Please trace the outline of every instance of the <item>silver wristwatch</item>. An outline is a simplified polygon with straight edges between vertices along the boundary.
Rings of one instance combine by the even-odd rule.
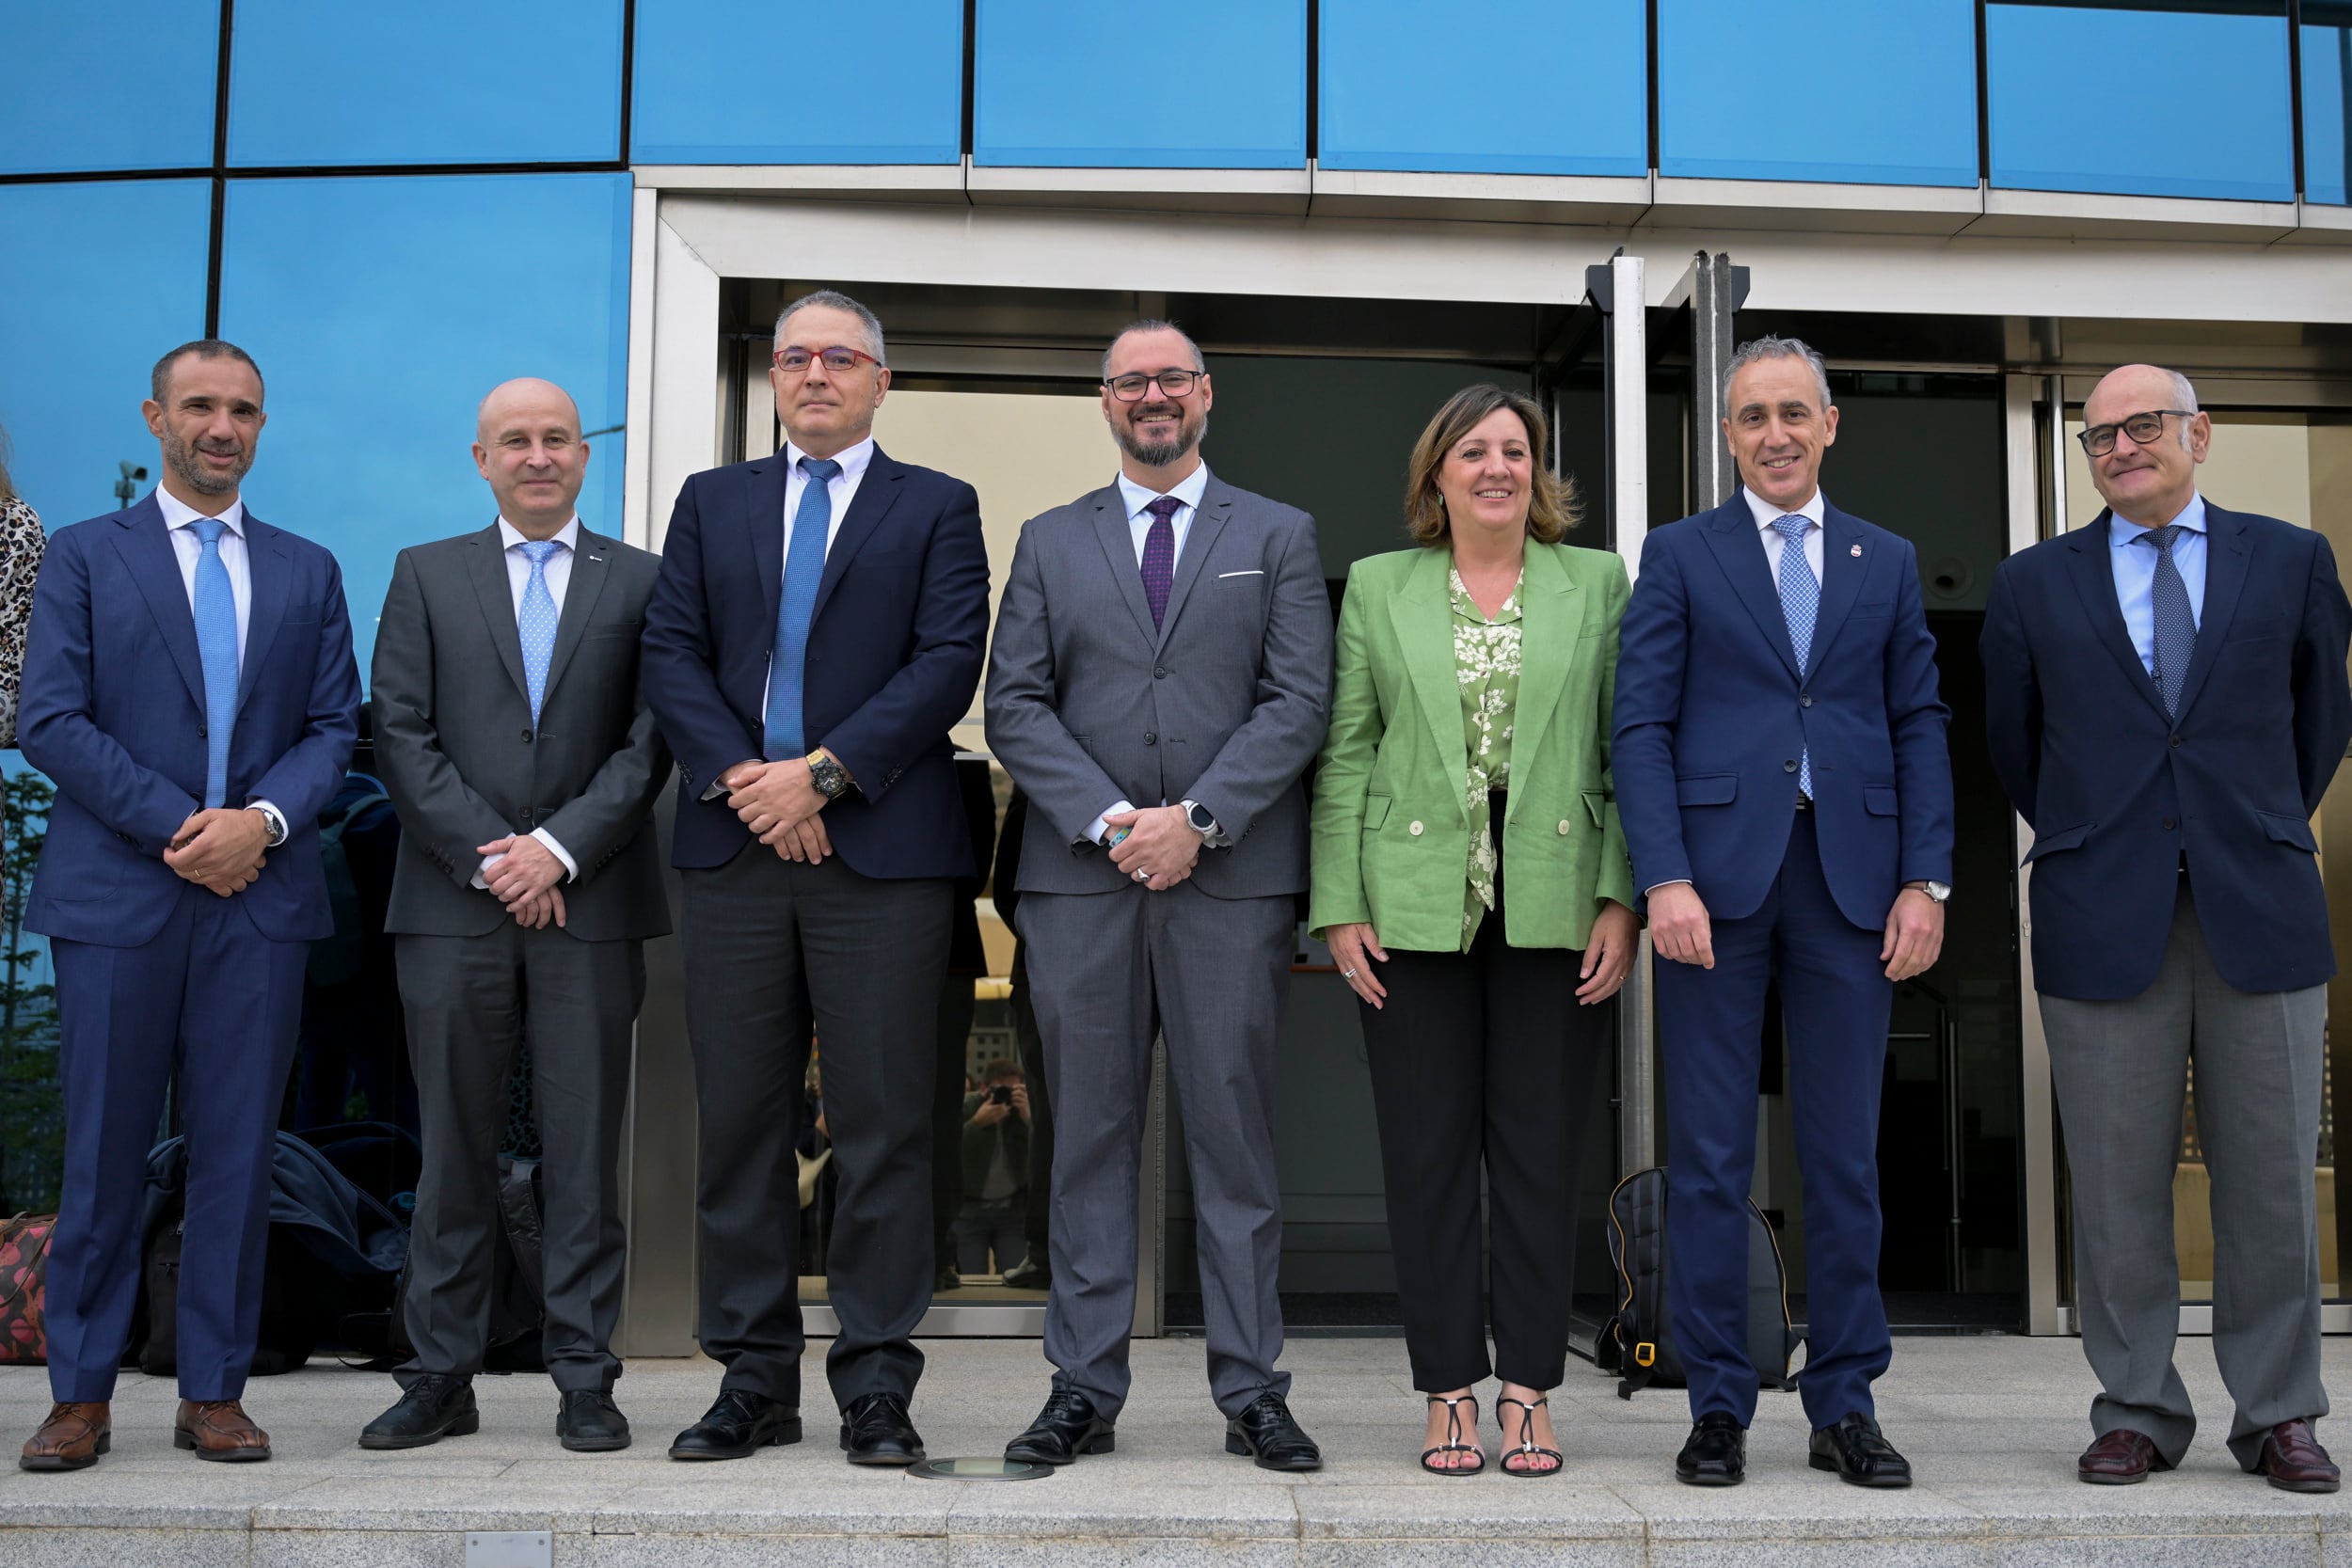
[[[1924,892],[1934,903],[1940,906],[1947,902],[1951,895],[1952,890],[1949,884],[1931,879],[1908,883],[1906,887]]]

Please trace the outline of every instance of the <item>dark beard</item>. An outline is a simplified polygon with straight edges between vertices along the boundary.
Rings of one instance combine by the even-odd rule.
[[[166,434],[164,444],[164,457],[173,471],[197,492],[207,495],[222,495],[234,493],[250,466],[249,459],[226,479],[217,479],[206,473],[197,461],[194,450],[174,434]]]
[[[1129,424],[1122,420],[1113,426],[1115,438],[1123,453],[1147,467],[1164,467],[1176,463],[1196,448],[1205,436],[1206,415],[1200,416],[1196,421],[1187,419],[1179,411],[1179,431],[1173,438],[1163,442],[1147,442],[1136,437]]]

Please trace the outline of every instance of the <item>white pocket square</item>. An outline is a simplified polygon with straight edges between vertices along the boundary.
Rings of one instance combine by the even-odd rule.
[[[1218,575],[1220,580],[1228,578],[1248,576],[1262,576],[1266,574],[1261,569],[1248,570],[1223,573]]]

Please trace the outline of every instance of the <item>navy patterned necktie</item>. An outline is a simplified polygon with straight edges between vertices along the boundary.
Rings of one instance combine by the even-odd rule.
[[[2154,676],[2168,717],[2176,717],[2187,669],[2193,657],[2197,627],[2186,587],[2172,554],[2172,546],[2184,530],[2178,523],[2146,531],[2137,542],[2149,544],[2158,552],[2152,591],[2154,654]]]
[[[1155,629],[1161,627],[1172,587],[1175,548],[1172,518],[1184,503],[1172,496],[1159,496],[1145,508],[1154,518],[1148,531],[1140,566],[1142,578]]]

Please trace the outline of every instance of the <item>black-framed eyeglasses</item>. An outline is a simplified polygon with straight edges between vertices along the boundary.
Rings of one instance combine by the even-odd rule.
[[[1171,369],[1150,374],[1132,372],[1110,378],[1104,384],[1119,400],[1131,403],[1142,401],[1149,389],[1155,382],[1164,397],[1180,400],[1188,395],[1198,382],[1204,379],[1204,372],[1183,369]]]
[[[2130,436],[2137,445],[2147,446],[2162,438],[2165,417],[2194,418],[2196,410],[2161,409],[2135,413],[2117,422],[2090,427],[2078,434],[2077,438],[2089,457],[2105,456],[2114,449],[2118,431]]]
[[[820,360],[828,373],[846,374],[855,370],[860,361],[879,365],[880,361],[872,356],[845,345],[814,350],[794,345],[773,351],[772,359],[777,369],[788,374],[804,374],[813,363]]]

